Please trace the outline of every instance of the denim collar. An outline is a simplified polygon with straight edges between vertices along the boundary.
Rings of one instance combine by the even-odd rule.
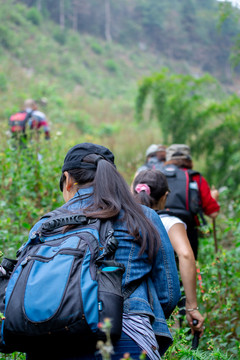
[[[74,196],[74,198],[79,196],[81,197],[86,195],[90,195],[93,194],[93,186],[90,186],[86,188],[80,188],[76,193]]]
[[[86,188],[80,188],[75,194],[72,199],[71,199],[66,203],[65,203],[64,207],[71,208],[73,207],[74,209],[77,205],[77,208],[81,204],[83,205],[92,201],[93,196],[93,190],[94,192],[93,186],[90,186]]]

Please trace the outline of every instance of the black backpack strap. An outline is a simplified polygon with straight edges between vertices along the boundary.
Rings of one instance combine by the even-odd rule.
[[[34,110],[33,110],[29,112],[28,111],[25,118],[23,122],[23,131],[25,134],[26,130],[26,126],[28,122],[32,116],[32,114]]]
[[[34,110],[33,110],[29,112],[28,112],[25,118],[24,122],[24,126],[26,126],[27,122],[29,121],[32,116]]]
[[[65,226],[72,225],[80,226],[94,223],[98,220],[94,218],[89,218],[85,216],[82,212],[76,212],[70,211],[63,207],[61,207],[48,213],[44,215],[41,219],[47,218],[45,219],[47,220],[43,222],[37,232],[38,234],[44,233],[45,237],[48,233]]]
[[[63,215],[58,215],[54,217],[49,217],[51,218],[43,223],[38,231],[40,232],[45,231],[50,232],[58,228],[60,228],[69,225],[78,225],[78,226],[91,224],[97,221],[97,219],[88,218],[85,216],[81,214],[74,214],[74,213],[70,215],[61,216]]]
[[[100,244],[98,244],[104,248],[103,254],[98,257],[97,261],[99,262],[105,258],[113,258],[117,249],[118,245],[118,240],[114,236],[114,232],[113,225],[111,220],[106,220],[106,221],[95,218],[90,218],[86,216],[81,212],[74,212],[70,211],[63,207],[57,209],[44,215],[41,219],[46,218],[46,221],[42,223],[40,227],[37,231],[36,236],[48,236],[60,231],[59,229],[69,225],[73,225],[75,227],[89,225],[99,222],[98,226],[100,238]]]
[[[176,214],[173,213],[175,212],[165,209],[163,210],[156,210],[157,214],[160,215],[164,215],[175,216],[176,218]]]
[[[132,282],[125,286],[122,294],[123,294],[124,301],[139,287],[141,283],[142,283],[148,278],[149,274],[146,274],[145,276],[139,279],[133,280]]]
[[[197,175],[201,175],[199,172],[191,169],[188,169],[186,170],[191,178],[193,177],[191,176]]]

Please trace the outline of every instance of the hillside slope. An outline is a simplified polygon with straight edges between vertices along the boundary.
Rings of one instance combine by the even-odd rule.
[[[52,88],[60,94],[75,91],[84,91],[90,96],[98,98],[109,98],[124,97],[129,100],[134,100],[137,82],[142,76],[150,74],[155,71],[159,71],[163,66],[167,66],[175,72],[195,74],[197,77],[203,73],[202,64],[190,65],[186,59],[179,59],[166,55],[166,52],[160,53],[143,48],[141,50],[137,42],[132,41],[131,45],[125,46],[113,43],[110,44],[99,38],[65,29],[64,31],[57,25],[43,18],[35,8],[28,8],[22,4],[16,3],[11,0],[7,2],[0,0],[1,9],[0,16],[1,23],[0,28],[0,49],[1,65],[0,69],[1,75],[0,81],[2,90],[7,87],[10,92],[11,86],[8,82],[12,82],[16,90],[24,84],[26,95],[28,95],[26,87],[30,88],[29,95],[36,97],[49,94]],[[34,84],[38,84],[38,91],[34,90]],[[17,100],[13,98],[13,103]]]
[[[30,97],[39,100],[43,97],[47,97],[48,105],[44,110],[51,121],[53,135],[59,132],[67,134],[68,141],[74,143],[80,134],[85,134],[85,140],[99,139],[118,151],[121,159],[131,159],[128,166],[126,160],[122,160],[122,167],[129,167],[129,174],[134,172],[135,167],[144,160],[144,152],[149,143],[162,141],[161,133],[157,124],[152,122],[150,127],[145,124],[135,125],[134,120],[134,110],[138,81],[144,76],[160,71],[164,66],[168,66],[170,70],[179,73],[189,73],[199,77],[202,73],[201,67],[192,66],[186,61],[161,56],[156,51],[150,52],[133,42],[130,46],[113,43],[109,44],[102,39],[70,30],[62,31],[59,26],[46,18],[44,20],[37,10],[11,0],[6,1],[0,0],[0,100],[2,105],[0,111],[1,131],[0,135],[2,147],[6,144],[7,120],[10,114],[19,109],[25,99]],[[235,85],[239,80],[235,78]],[[124,145],[131,144],[131,148]]]
[[[60,25],[63,32],[67,29],[72,29],[81,34],[90,34],[101,39],[105,39],[108,43],[115,42],[131,48],[137,44],[144,50],[178,62],[185,62],[192,67],[196,67],[217,77],[223,82],[231,82],[231,68],[229,59],[234,44],[240,31],[239,18],[239,9],[231,7],[229,3],[220,3],[216,0],[137,0],[123,0],[119,1],[107,0],[102,1],[96,0],[18,0],[14,2],[23,3],[29,6],[38,8],[44,23],[46,18],[50,18],[56,23]]]

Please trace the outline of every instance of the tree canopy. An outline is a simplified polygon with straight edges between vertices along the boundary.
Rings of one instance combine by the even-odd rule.
[[[186,143],[190,145],[196,157],[205,157],[205,170],[208,174],[209,180],[220,186],[229,186],[234,192],[239,188],[239,174],[240,168],[238,159],[240,155],[238,141],[240,134],[239,122],[240,104],[240,100],[238,96],[225,94],[215,79],[210,76],[205,76],[198,78],[189,75],[171,74],[166,68],[163,72],[145,78],[139,83],[138,94],[136,100],[136,116],[138,121],[151,121],[155,116],[162,131],[162,136],[165,144],[178,143]]]

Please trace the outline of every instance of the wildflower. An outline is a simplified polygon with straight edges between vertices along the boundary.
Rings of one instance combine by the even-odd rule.
[[[131,355],[130,357],[130,353],[126,353],[122,356],[124,357],[120,360],[132,360]]]
[[[143,350],[139,358],[139,360],[145,360],[147,355],[147,352],[144,350]]]

